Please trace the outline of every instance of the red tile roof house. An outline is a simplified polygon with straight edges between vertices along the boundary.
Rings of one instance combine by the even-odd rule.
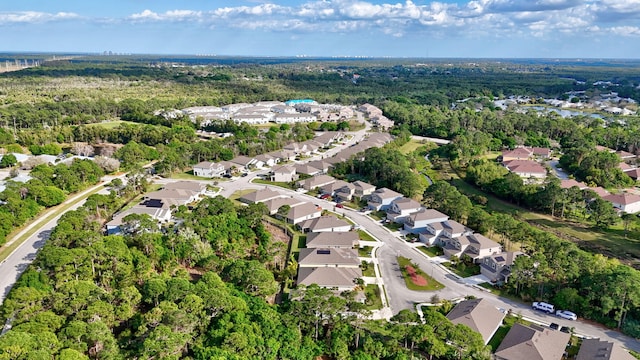
[[[457,238],[449,239],[443,242],[444,246],[443,247],[444,253],[446,257],[456,256],[460,259],[463,255],[467,255],[477,263],[484,257],[502,252],[502,246],[496,242],[480,234],[476,233],[471,235],[463,236]]]
[[[432,209],[425,209],[411,215],[410,215],[404,224],[404,229],[410,233],[414,234],[418,234],[424,232],[429,224],[437,223],[446,221],[449,219],[448,216],[436,210]]]
[[[622,150],[618,151],[616,151],[616,154],[624,161],[628,160],[632,160],[636,158],[636,157],[637,156],[632,153]]]
[[[526,256],[525,254],[519,251],[513,252],[504,252],[491,255],[483,258],[480,265],[481,274],[487,277],[492,282],[502,282],[506,283],[511,273],[511,267],[518,256]]]
[[[530,149],[524,148],[516,148],[512,150],[506,150],[502,152],[502,161],[504,162],[514,160],[528,160],[533,157],[533,153]]]
[[[640,176],[640,168],[631,168],[633,169],[625,170],[624,173],[633,179],[637,181]]]
[[[465,235],[471,235],[474,231],[453,220],[448,220],[446,221],[427,224],[425,231],[419,234],[419,240],[428,245],[434,245],[441,244],[448,239],[456,238]]]
[[[391,206],[387,209],[387,213],[386,218],[391,221],[402,224],[410,215],[424,209],[422,205],[418,202],[410,198],[402,197],[391,202]]]
[[[445,316],[454,324],[462,324],[467,326],[481,335],[486,345],[494,334],[502,324],[505,314],[492,305],[485,299],[470,299],[459,303]]]
[[[516,322],[512,327],[496,350],[495,357],[498,360],[521,360],[525,359],[548,360],[560,360],[562,359],[571,335],[570,334],[535,325],[525,326]]]
[[[379,210],[386,211],[390,207],[392,202],[395,200],[403,197],[403,195],[387,188],[380,188],[373,192],[370,196],[368,202],[368,207],[372,210]]]
[[[579,188],[581,191],[589,187],[585,184],[586,183],[575,181],[577,180],[571,179],[564,179],[566,180],[561,180],[561,185],[560,183],[561,188],[566,189],[568,189],[575,186]]]
[[[611,194],[602,198],[605,200],[611,202],[614,207],[619,210],[628,213],[635,213],[640,212],[640,196],[635,194],[627,193],[622,193],[620,194]]]
[[[545,167],[534,161],[528,160],[512,160],[503,162],[504,166],[510,171],[524,178],[536,178],[541,179],[546,178],[547,174]]]

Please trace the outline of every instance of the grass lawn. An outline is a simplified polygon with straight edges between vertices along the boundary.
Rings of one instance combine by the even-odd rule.
[[[361,229],[357,230],[360,239],[364,241],[376,241],[370,234],[365,231]]]
[[[375,277],[375,264],[373,263],[369,263],[367,268],[365,269],[367,270],[363,270],[363,276],[366,277]]]
[[[192,170],[191,170],[184,172],[171,174],[169,178],[173,179],[182,180],[212,180],[211,178],[195,176]],[[217,179],[215,180],[219,180],[221,179]]]
[[[365,288],[365,297],[366,295],[365,304],[367,309],[371,310],[382,309],[382,302],[380,294],[380,291],[378,286],[374,284],[368,284]]]
[[[236,200],[245,195],[253,192],[257,190],[253,189],[245,189],[243,190],[238,190],[236,191],[232,194],[229,197],[230,200]]]
[[[421,246],[417,248],[424,253],[431,257],[442,256],[444,253],[441,247],[437,246],[433,246],[429,247],[425,246]]]
[[[412,265],[409,259],[402,257],[398,257],[397,260],[402,272],[405,283],[410,290],[421,291],[434,291],[439,290],[444,288],[444,285],[438,282],[434,279],[426,274],[419,268],[415,268],[416,275],[421,276],[427,280],[427,285],[421,286],[414,284],[412,280],[404,268],[408,265]]]
[[[141,124],[133,122],[118,120],[114,120],[112,121],[102,122],[98,123],[88,124],[85,126],[92,127],[102,127],[108,129],[112,129],[122,124],[127,124],[132,125],[141,126]]]
[[[251,181],[254,183],[265,184],[279,186],[288,189],[294,190],[297,188],[292,187],[290,183],[284,182],[274,182],[266,180],[256,178]]]
[[[480,274],[480,266],[476,264],[468,265],[470,264],[465,264],[465,266],[467,266],[462,269],[452,265],[450,262],[445,262],[441,264],[446,267],[459,276],[463,278],[464,278]]]
[[[374,247],[367,246],[362,247],[358,248],[358,253],[360,257],[371,257],[371,252],[373,248]]]
[[[399,150],[402,154],[407,154],[411,153],[417,149],[422,146],[425,146],[420,141],[413,139],[410,140],[410,141],[400,147]]]
[[[381,220],[386,217],[386,212],[382,211],[373,211],[368,215],[374,219],[379,220]]]
[[[397,231],[403,228],[403,224],[395,223],[396,222],[393,222],[383,225],[392,231]]]

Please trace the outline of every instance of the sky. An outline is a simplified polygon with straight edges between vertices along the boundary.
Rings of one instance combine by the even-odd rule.
[[[58,52],[156,54],[255,56],[443,57],[498,58],[640,58],[640,0],[408,0],[399,2],[381,0],[107,0],[1,0],[0,5],[0,52]]]

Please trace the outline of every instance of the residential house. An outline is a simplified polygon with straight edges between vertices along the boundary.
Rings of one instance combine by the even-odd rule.
[[[340,141],[344,136],[345,135],[341,132],[335,131],[330,131],[326,132],[323,132],[314,138],[315,141],[321,144],[325,147],[327,147],[332,143]]]
[[[274,215],[277,214],[279,209],[283,206],[288,206],[292,208],[298,205],[305,203],[304,201],[298,200],[292,197],[277,197],[263,202],[266,206],[268,210],[270,215]]]
[[[295,164],[294,167],[297,174],[302,174],[306,175],[313,176],[320,174],[323,174],[323,171],[307,163],[303,163],[305,164]]]
[[[330,184],[336,181],[336,179],[328,175],[317,175],[312,177],[298,182],[299,186],[305,188],[303,189],[310,190],[320,188],[325,185]]]
[[[366,114],[369,118],[383,116],[383,114],[382,110],[375,106],[371,104],[367,103],[364,104],[358,107],[358,110]]]
[[[508,150],[502,151],[502,161],[505,162],[515,160],[527,160],[531,159],[533,155],[532,151],[526,148],[519,147],[512,150]]]
[[[291,114],[276,114],[274,120],[276,124],[282,124],[284,123],[289,124],[299,122],[312,122],[317,120],[316,116],[312,114],[299,113]]]
[[[633,194],[625,192],[620,194],[611,194],[603,197],[603,199],[612,203],[613,207],[623,212],[630,213],[635,213],[640,212],[640,196]]]
[[[297,180],[296,168],[292,166],[285,165],[279,166],[273,169],[270,174],[270,181],[277,182],[291,182]]]
[[[168,183],[163,185],[163,189],[172,190],[170,189],[183,190],[187,190],[192,192],[198,195],[204,195],[207,187],[206,184],[198,182],[192,181],[178,181],[176,182]]]
[[[630,353],[612,342],[598,339],[583,339],[578,353],[575,359],[578,360],[637,360]]]
[[[345,232],[316,232],[308,233],[306,239],[306,248],[353,248],[358,246],[359,242],[359,236],[357,232],[353,231],[349,231]]]
[[[326,185],[320,188],[320,192],[323,194],[327,194],[332,196],[336,195],[338,191],[349,184],[349,183],[346,182],[342,180],[337,180],[334,182]]]
[[[279,160],[272,156],[268,154],[260,154],[255,157],[256,161],[256,167],[260,168],[267,167],[271,167],[275,165],[279,162]]]
[[[325,161],[321,160],[315,160],[307,163],[310,166],[319,170],[323,173],[325,174],[329,172],[329,170],[332,165],[329,163]]]
[[[331,267],[354,268],[359,268],[360,262],[357,251],[356,249],[334,248],[300,248],[298,264],[300,268],[307,267]]]
[[[502,324],[505,314],[490,303],[485,299],[469,299],[459,303],[445,316],[454,324],[461,324],[467,326],[481,335],[486,345],[494,334]]]
[[[276,161],[278,162],[283,162],[295,160],[296,154],[294,151],[286,150],[279,150],[281,151],[276,151],[268,153],[268,154],[278,160]]]
[[[335,196],[341,201],[351,201],[355,192],[355,185],[352,183],[346,183],[345,185],[335,191]]]
[[[313,140],[309,140],[305,141],[302,143],[301,144],[305,145],[307,149],[310,153],[318,153],[320,149],[324,147],[325,146],[321,143],[312,139]]]
[[[449,219],[447,221],[431,223],[426,225],[426,231],[419,233],[419,240],[429,245],[433,245],[442,243],[442,238],[451,239],[466,235],[471,235],[473,231],[454,220]]]
[[[316,284],[321,287],[338,290],[336,291],[340,292],[352,290],[357,286],[356,280],[362,277],[362,272],[360,268],[330,267],[321,266],[317,267],[298,267],[297,285],[308,286],[312,284]]]
[[[286,216],[287,222],[293,224],[297,224],[307,220],[313,219],[321,216],[322,208],[308,202],[290,208]]]
[[[233,114],[232,116],[232,120],[237,123],[245,123],[254,125],[259,124],[264,124],[269,123],[269,118],[264,115],[254,114]]]
[[[588,186],[582,182],[579,182],[573,179],[563,179],[565,180],[561,180],[560,184],[561,188],[566,189],[567,189],[571,188],[575,186],[579,188],[581,190],[588,188]]]
[[[349,222],[337,218],[333,216],[321,216],[298,223],[298,225],[303,232],[347,232],[351,230],[352,226]]]
[[[273,199],[278,198],[284,196],[282,194],[276,191],[272,190],[268,188],[257,190],[246,194],[240,197],[238,201],[249,204],[256,203],[264,202]]]
[[[391,206],[387,210],[387,214],[386,216],[387,220],[392,221],[398,223],[404,223],[405,219],[410,215],[419,211],[423,209],[422,205],[418,202],[410,198],[402,197],[391,202]]]
[[[592,187],[588,189],[592,191],[602,198],[604,198],[609,195],[610,195],[610,192],[605,189],[601,187]]]
[[[143,201],[151,207],[159,207],[165,205],[170,207],[184,205],[197,201],[199,198],[200,193],[194,192],[190,190],[173,188],[171,189],[162,189],[157,191],[146,193],[143,197]]]
[[[640,168],[634,168],[624,171],[624,173],[633,179],[637,181],[639,179],[640,175]]]
[[[107,222],[105,225],[107,235],[115,235],[122,234],[123,230],[122,225],[125,223],[124,218],[131,214],[146,214],[160,223],[165,223],[170,221],[171,217],[171,210],[167,207],[150,207],[140,204],[114,215],[111,221]]]
[[[235,164],[238,170],[242,172],[247,172],[254,168],[256,165],[257,161],[255,158],[244,156],[238,156],[233,159],[229,161],[234,164]]]
[[[539,147],[532,147],[531,150],[532,155],[537,158],[544,159],[550,158],[552,154],[551,149],[547,148]]]
[[[353,196],[354,196],[361,199],[372,194],[376,189],[376,187],[375,186],[362,181],[354,181],[353,184],[355,188]]]
[[[220,163],[216,163],[204,161],[193,166],[193,172],[195,176],[210,178],[217,177],[221,177],[225,173],[225,169],[224,165]]]
[[[568,333],[558,331],[536,325],[524,325],[516,322],[512,327],[496,350],[495,357],[498,360],[516,360],[529,359],[552,360],[561,360],[564,354],[571,335]]]
[[[282,114],[293,114],[297,113],[296,109],[294,107],[283,104],[279,104],[271,107],[270,110],[275,113]]]
[[[618,151],[616,151],[616,154],[624,161],[628,161],[636,159],[636,155],[635,155],[632,153],[622,150]]]
[[[482,258],[480,268],[481,274],[488,278],[492,282],[502,282],[506,283],[511,273],[511,267],[518,256],[526,256],[523,252],[517,251],[511,251],[507,252],[502,252],[487,256]]]
[[[287,144],[283,149],[285,150],[292,151],[298,155],[309,155],[309,152],[305,144],[298,143],[294,142],[294,143]]]
[[[426,209],[410,215],[407,219],[404,224],[404,229],[410,233],[414,234],[418,234],[423,232],[427,230],[427,225],[435,223],[445,222],[449,219],[448,216],[436,210],[432,209]]]
[[[628,171],[633,169],[630,165],[624,162],[620,162],[618,165],[618,168],[624,172]]]
[[[387,188],[381,188],[374,191],[370,196],[368,200],[368,207],[372,210],[379,210],[386,211],[390,207],[392,202],[395,200],[403,197],[403,195]]]
[[[503,162],[504,166],[510,171],[524,178],[535,178],[542,179],[547,176],[547,171],[544,166],[534,161],[528,160],[511,160]]]
[[[476,262],[485,257],[502,252],[502,248],[500,244],[478,233],[474,233],[474,234],[446,240],[443,247],[444,253],[446,257],[456,256],[460,258],[465,255],[468,256]]]

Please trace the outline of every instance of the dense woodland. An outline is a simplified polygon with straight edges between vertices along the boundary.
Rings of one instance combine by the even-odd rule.
[[[608,122],[588,117],[563,118],[555,115],[495,109],[487,97],[517,95],[558,98],[568,91],[594,91],[589,84],[602,79],[617,82],[616,93],[639,100],[637,64],[549,64],[523,61],[504,64],[436,61],[418,66],[415,62],[382,60],[342,62],[221,60],[212,66],[174,67],[129,58],[108,63],[100,60],[49,63],[43,66],[0,75],[0,146],[7,152],[60,155],[79,143],[94,145],[99,155],[119,160],[120,168],[132,172],[126,185],[113,184],[111,195],[92,195],[82,209],[65,214],[33,265],[22,276],[1,308],[3,319],[12,319],[13,329],[0,338],[0,359],[166,358],[219,359],[273,358],[310,359],[323,354],[338,359],[404,359],[413,356],[434,359],[488,359],[489,352],[477,335],[464,327],[451,325],[438,311],[428,312],[425,325],[416,325],[415,314],[401,313],[390,322],[364,320],[354,315],[367,312],[348,296],[340,297],[313,286],[299,294],[299,300],[273,304],[282,282],[290,282],[295,273],[283,254],[284,244],[273,240],[261,220],[265,210],[261,206],[239,207],[222,198],[206,199],[193,209],[179,208],[176,215],[185,221],[177,228],[158,229],[145,215],[126,218],[130,236],[104,236],[101,225],[116,211],[148,186],[138,166],[153,160],[159,174],[172,174],[203,160],[217,161],[279,149],[290,142],[310,139],[321,124],[273,126],[265,130],[229,122],[214,124],[206,130],[233,133],[231,138],[200,140],[196,135],[197,125],[184,118],[168,118],[163,113],[190,106],[305,98],[348,105],[376,104],[398,125],[393,131],[398,140],[382,149],[367,149],[364,161],[355,158],[337,166],[333,174],[342,178],[367,180],[417,198],[470,227],[522,249],[531,257],[519,258],[506,290],[526,300],[544,299],[637,337],[640,333],[640,274],[617,260],[580,250],[576,245],[511,216],[487,208],[481,196],[469,198],[447,182],[437,181],[429,187],[425,177],[449,164],[480,189],[521,206],[561,218],[605,228],[628,218],[620,220],[609,204],[576,189],[562,190],[556,181],[527,186],[484,155],[520,145],[550,146],[563,153],[562,166],[581,181],[610,188],[632,186],[632,181],[615,167],[618,158],[596,150],[596,145],[634,152],[640,149],[640,117],[634,116]],[[0,196],[0,239],[47,207],[61,203],[66,196],[96,182],[108,170],[88,161],[75,161],[70,165],[36,165],[27,184],[11,183]],[[425,150],[405,155],[399,149],[411,134],[452,139],[452,144],[430,151],[427,163]],[[2,165],[15,168],[15,159],[5,155]],[[114,127],[100,124],[112,120],[125,120]]]

